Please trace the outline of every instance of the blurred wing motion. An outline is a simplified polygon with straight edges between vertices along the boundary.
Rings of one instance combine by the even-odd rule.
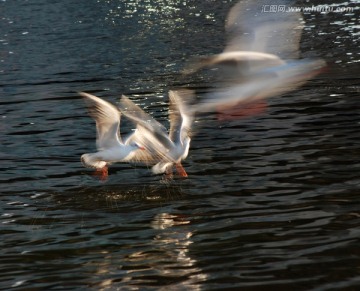
[[[78,92],[84,99],[87,105],[88,111],[91,117],[95,120],[96,124],[97,134],[96,145],[98,150],[103,150],[107,148],[118,147],[121,143],[120,134],[119,130],[120,124],[120,111],[114,106],[108,102],[94,95],[89,94],[84,92]]]
[[[205,96],[205,99],[196,106],[196,111],[211,111],[221,106],[233,106],[237,104],[266,98],[293,90],[323,70],[326,64],[323,60],[298,59],[299,55],[300,41],[303,28],[303,19],[300,12],[286,12],[288,5],[295,1],[277,0],[271,1],[271,6],[267,0],[258,1],[252,0],[245,0],[237,3],[230,11],[227,17],[225,28],[228,36],[228,40],[223,52],[217,55],[202,58],[185,68],[185,74],[193,73],[204,68],[216,68],[217,76],[216,88]],[[277,11],[272,13],[271,7],[275,7]]]
[[[189,99],[193,99],[193,91],[187,90],[181,90],[177,91],[169,91],[169,97],[170,101],[169,106],[170,131],[169,135],[171,140],[176,144],[180,143],[184,143],[185,139],[190,138],[190,133],[193,120],[193,111],[190,110],[187,105]]]
[[[180,95],[177,91],[169,91],[170,104],[169,107],[170,129],[170,133],[167,132],[166,128],[129,99],[123,95],[120,104],[121,109],[124,115],[136,124],[136,133],[130,139],[143,146],[148,154],[148,161],[153,164],[153,173],[160,173],[167,172],[173,164],[178,165],[187,155],[189,147],[190,139],[188,134],[191,126],[192,118]],[[183,91],[184,99],[188,94]],[[186,172],[184,173],[180,175],[185,176]],[[179,166],[183,170],[181,163]]]
[[[300,60],[298,61],[292,61],[280,66],[268,68],[263,70],[257,74],[252,75],[249,79],[237,83],[233,83],[229,86],[220,88],[208,94],[206,98],[195,105],[194,111],[201,112],[211,111],[220,107],[227,107],[250,103],[276,95],[282,94],[286,92],[291,91],[300,86],[306,81],[321,72],[326,64],[323,60]]]
[[[228,40],[224,52],[243,51],[260,52],[274,55],[284,59],[294,59],[299,57],[299,46],[304,23],[301,12],[286,12],[289,6],[293,5],[296,1],[282,0],[271,0],[273,1],[263,0],[258,1],[252,0],[244,0],[237,3],[229,12],[226,21],[225,28],[228,35]],[[275,11],[270,9],[276,9]]]
[[[142,109],[127,97],[128,96],[123,95],[120,101],[120,108],[124,115],[134,122],[155,133],[160,135],[165,136],[167,135],[167,131],[165,127]]]
[[[127,97],[128,96],[123,95],[120,101],[120,106],[121,110],[126,117],[136,124],[136,133],[131,139],[133,142],[134,140],[143,146],[152,158],[153,162],[162,158],[166,155],[166,153],[174,146],[169,138],[168,133],[166,129],[162,124],[157,121],[150,115],[144,111],[137,105]]]

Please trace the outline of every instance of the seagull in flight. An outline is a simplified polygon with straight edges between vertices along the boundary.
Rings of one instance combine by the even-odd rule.
[[[288,5],[295,1],[281,0],[272,0],[271,5],[277,8],[275,12],[269,11],[268,1],[264,0],[257,1],[253,0],[244,0],[239,2],[232,7],[227,16],[225,28],[228,37],[224,51],[216,55],[200,58],[188,64],[183,71],[185,75],[194,73],[207,68],[216,73],[217,79],[216,87],[210,92],[206,94],[205,98],[196,105],[193,111],[202,112],[228,110],[233,112],[241,109],[244,105],[287,92],[292,91],[323,70],[327,64],[321,59],[299,59],[300,51],[300,41],[304,23],[301,12],[287,12]]]

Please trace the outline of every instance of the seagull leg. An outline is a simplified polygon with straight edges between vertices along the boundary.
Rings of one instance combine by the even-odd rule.
[[[172,165],[168,166],[167,167],[165,173],[165,179],[168,180],[172,180],[173,178],[173,176]]]
[[[230,107],[224,106],[220,106],[216,109],[218,110],[217,115],[218,120],[232,120],[245,118],[253,116],[262,114],[266,111],[267,107],[267,102],[264,100],[259,100],[257,101],[252,101],[246,104],[246,103],[241,102],[238,104]]]
[[[186,172],[181,163],[182,162],[179,162],[175,164],[176,169],[180,177],[184,177],[184,178],[188,177],[187,173]]]
[[[96,169],[96,170],[93,175],[98,178],[102,181],[106,181],[108,178],[108,167],[106,166],[102,167],[104,168]]]

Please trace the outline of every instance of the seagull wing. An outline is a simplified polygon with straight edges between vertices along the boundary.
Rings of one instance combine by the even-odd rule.
[[[148,165],[153,165],[157,163],[165,157],[168,150],[153,134],[153,133],[143,126],[138,124],[136,128],[134,133],[129,136],[124,144],[135,143],[142,147],[146,150],[137,150],[133,156],[132,161],[135,162],[139,162],[144,163]]]
[[[118,109],[113,105],[106,101],[96,96],[83,92],[78,93],[83,97],[87,105],[90,116],[95,120],[96,124],[97,134],[96,145],[99,150],[110,148],[115,146],[119,146],[121,143],[119,131],[120,123],[120,113]]]
[[[120,101],[120,107],[122,111],[125,116],[136,124],[138,129],[140,129],[142,134],[148,136],[157,139],[163,146],[169,150],[173,147],[173,143],[169,138],[166,128],[138,106],[127,97],[123,95]]]
[[[289,59],[298,58],[299,54],[299,48],[300,40],[303,28],[303,19],[300,11],[287,11],[295,1],[283,0],[272,0],[270,5],[268,0],[245,0],[237,3],[230,11],[227,16],[225,28],[228,35],[227,45],[225,49],[226,52],[233,51],[249,51],[262,52],[276,55],[284,59]]]
[[[182,144],[185,138],[189,136],[193,120],[193,112],[188,108],[186,104],[189,99],[189,98],[193,98],[193,91],[189,90],[181,90],[177,91],[169,90],[169,97],[170,101],[169,106],[170,131],[169,135],[171,140],[176,144],[180,143]],[[182,100],[186,98],[187,100]]]

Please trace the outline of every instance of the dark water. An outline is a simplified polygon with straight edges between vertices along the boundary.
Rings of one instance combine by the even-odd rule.
[[[190,56],[221,52],[224,43],[223,22],[227,11],[235,1],[119,1],[86,1],[2,0],[0,4],[0,138],[1,144],[0,191],[0,290],[350,290],[360,289],[360,81],[359,2],[347,2],[353,13],[307,13],[302,45],[303,57],[321,56],[331,64],[328,72],[317,77],[295,92],[271,99],[266,113],[246,119],[219,122],[211,115],[198,118],[188,159],[184,163],[190,178],[167,183],[144,167],[121,164],[111,166],[109,179],[105,184],[92,178],[90,171],[82,167],[79,156],[95,148],[95,127],[76,92],[81,90],[94,93],[116,103],[121,93],[131,96],[166,124],[168,88],[185,86],[197,89],[200,95],[210,85],[206,79],[186,79],[179,77],[178,72]]]

